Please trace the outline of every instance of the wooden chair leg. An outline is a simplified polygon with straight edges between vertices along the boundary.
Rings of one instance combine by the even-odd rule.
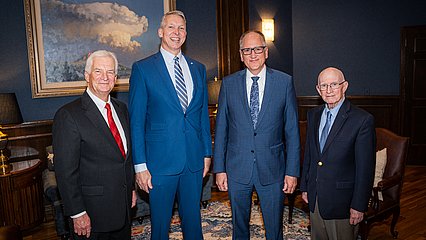
[[[357,234],[361,236],[361,240],[367,240],[369,231],[369,227],[368,222],[367,220],[363,220],[360,224],[359,233]]]
[[[395,229],[395,227],[400,215],[400,206],[398,205],[394,210],[392,219],[391,224],[390,232],[393,238],[396,239],[398,237],[398,233]]]
[[[291,224],[292,224],[292,218],[294,207],[296,194],[294,192],[293,194],[288,194],[287,196],[288,202],[288,206],[289,210],[288,213],[288,223]]]

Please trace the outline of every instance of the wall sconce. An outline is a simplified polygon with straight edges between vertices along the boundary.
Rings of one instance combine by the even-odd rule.
[[[274,41],[274,19],[262,19],[262,33],[264,34],[266,42],[267,41]]]

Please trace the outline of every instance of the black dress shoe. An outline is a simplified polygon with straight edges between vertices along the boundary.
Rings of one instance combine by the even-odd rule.
[[[70,235],[71,234],[62,234],[61,236],[60,234],[60,239],[63,240],[71,240],[72,239]]]

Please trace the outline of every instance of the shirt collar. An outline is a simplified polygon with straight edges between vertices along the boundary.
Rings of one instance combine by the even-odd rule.
[[[251,77],[256,76],[257,76],[261,79],[258,80],[262,80],[265,79],[266,73],[266,65],[264,65],[262,69],[259,73],[260,74],[254,75],[248,70],[250,69],[246,69],[247,80],[248,79],[250,79],[251,81]]]
[[[175,64],[174,63],[174,57],[176,56],[166,50],[162,47],[160,47],[160,51],[165,61],[166,62]],[[180,62],[182,58],[182,53],[180,50],[179,53],[176,55],[179,59]]]
[[[109,103],[111,106],[111,102],[109,94],[108,97],[108,101],[106,102],[99,98],[88,88],[87,87],[86,91],[91,99],[92,99],[95,104],[100,111],[104,111],[103,110],[105,107],[106,103]]]
[[[334,108],[330,109],[329,110],[327,104],[325,104],[324,114],[325,113],[327,113],[325,112],[330,111],[333,117],[337,116],[337,114],[345,99],[345,97],[343,97],[340,101]]]

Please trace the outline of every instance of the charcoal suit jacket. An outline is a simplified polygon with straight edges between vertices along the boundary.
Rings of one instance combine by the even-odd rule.
[[[124,226],[126,218],[130,221],[130,212],[132,197],[132,191],[134,187],[134,173],[131,152],[128,110],[125,104],[113,98],[111,100],[124,131],[127,142],[127,152],[125,160],[107,124],[99,110],[86,91],[81,97],[59,109],[55,116],[53,126],[53,143],[55,171],[60,192],[64,206],[65,215],[71,216],[86,211],[91,219],[92,232],[107,232],[117,230]]]

